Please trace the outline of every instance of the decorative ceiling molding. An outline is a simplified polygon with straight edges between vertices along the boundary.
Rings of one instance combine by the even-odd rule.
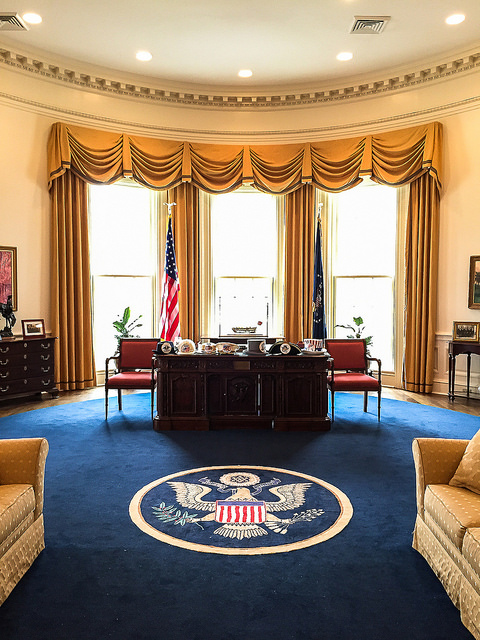
[[[104,94],[170,104],[211,109],[274,109],[316,106],[326,103],[376,96],[389,92],[417,88],[424,84],[448,79],[458,74],[475,70],[480,68],[480,51],[463,55],[452,60],[429,66],[376,81],[361,82],[344,87],[315,91],[280,93],[273,95],[220,95],[220,92],[200,93],[153,88],[144,85],[118,81],[65,68],[5,49],[0,47],[0,62],[16,70],[35,74],[43,79],[69,84],[79,88]]]
[[[219,142],[227,144],[280,143],[308,141],[314,139],[318,141],[373,133],[427,123],[440,118],[480,109],[480,96],[473,97],[430,108],[368,120],[311,128],[263,130],[241,131],[228,130],[181,128],[135,122],[87,113],[61,107],[48,105],[32,100],[0,92],[0,104],[15,104],[16,108],[48,117],[67,119],[69,123],[81,126],[94,126],[99,129],[173,140],[182,140],[187,139],[191,142]]]

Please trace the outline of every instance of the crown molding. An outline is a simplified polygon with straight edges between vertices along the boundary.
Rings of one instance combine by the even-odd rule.
[[[434,64],[426,65],[409,72],[401,71],[375,81],[371,80],[353,82],[347,86],[327,88],[320,90],[301,90],[289,92],[267,93],[253,92],[249,95],[233,95],[215,90],[202,92],[164,89],[147,86],[147,82],[133,83],[129,81],[119,81],[103,77],[97,71],[88,73],[78,71],[6,49],[0,46],[0,63],[12,69],[29,74],[33,74],[42,79],[101,94],[178,106],[212,109],[270,110],[275,109],[317,107],[326,104],[362,98],[377,97],[388,93],[417,88],[435,82],[445,81],[463,73],[472,72],[480,68],[480,50],[476,50],[457,56],[450,56],[449,60]]]
[[[15,105],[15,108],[45,116],[57,120],[61,120],[81,126],[91,126],[108,131],[122,131],[129,134],[174,140],[183,140],[187,139],[191,142],[219,142],[227,144],[244,144],[301,142],[315,140],[325,140],[364,135],[428,123],[443,118],[465,112],[480,109],[480,96],[473,97],[426,109],[397,114],[386,117],[314,128],[262,130],[240,130],[198,129],[147,124],[102,116],[45,104],[40,102],[0,92],[0,104]]]

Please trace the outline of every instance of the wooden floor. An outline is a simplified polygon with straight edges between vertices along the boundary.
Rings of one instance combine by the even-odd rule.
[[[97,388],[81,391],[70,391],[60,392],[59,399],[51,399],[50,394],[42,394],[41,398],[36,396],[0,401],[0,417],[12,415],[45,407],[72,403],[97,398],[104,398],[104,387],[95,387]],[[421,394],[383,387],[382,392],[382,397],[421,404],[466,413],[471,415],[480,416],[480,400],[476,399],[456,398],[454,402],[449,401],[447,396],[436,394]],[[109,404],[112,410],[116,409],[116,394],[111,393]],[[371,402],[375,402],[375,394],[372,394]],[[129,393],[124,390],[124,394]]]

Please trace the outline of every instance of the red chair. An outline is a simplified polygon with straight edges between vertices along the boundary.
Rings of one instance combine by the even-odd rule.
[[[378,420],[380,420],[381,400],[381,361],[377,358],[367,356],[366,349],[366,343],[364,339],[325,339],[325,348],[331,357],[330,364],[330,372],[327,378],[327,385],[331,393],[331,406],[332,422],[334,418],[334,395],[336,391],[357,391],[364,392],[364,411],[367,412],[368,406],[368,392],[377,392],[378,400]],[[371,376],[368,363],[374,360],[378,365],[378,377]]]
[[[157,346],[158,339],[150,338],[126,338],[120,340],[119,350],[117,354],[106,359],[105,368],[105,419],[108,419],[108,393],[110,389],[116,389],[118,393],[118,409],[122,411],[122,389],[150,389],[151,397],[151,414],[153,419],[154,395],[156,380],[153,353]],[[116,360],[116,372],[110,377],[108,369],[111,360]]]

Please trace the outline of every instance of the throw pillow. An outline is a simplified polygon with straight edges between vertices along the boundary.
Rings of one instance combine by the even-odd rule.
[[[458,487],[464,487],[480,495],[480,429],[470,441],[455,473],[449,484]]]

